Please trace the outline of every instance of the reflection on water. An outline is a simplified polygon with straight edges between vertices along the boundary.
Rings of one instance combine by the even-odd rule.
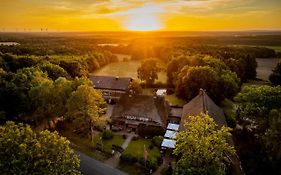
[[[0,45],[10,46],[17,45],[21,45],[19,43],[15,42],[0,42]]]

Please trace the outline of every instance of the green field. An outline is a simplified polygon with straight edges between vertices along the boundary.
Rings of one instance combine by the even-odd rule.
[[[126,62],[117,62],[111,63],[99,69],[92,73],[93,75],[104,76],[112,76],[127,77],[131,77],[135,79],[137,79],[137,70],[141,63],[140,61],[128,61]],[[160,72],[158,75],[158,80],[155,81],[157,82],[166,83],[167,79],[166,74],[165,72]]]
[[[281,46],[264,46],[271,49],[273,49],[277,52],[281,52]]]

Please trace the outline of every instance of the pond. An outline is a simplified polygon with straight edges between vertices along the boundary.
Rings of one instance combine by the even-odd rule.
[[[21,45],[19,43],[15,42],[0,42],[0,45],[8,46]]]

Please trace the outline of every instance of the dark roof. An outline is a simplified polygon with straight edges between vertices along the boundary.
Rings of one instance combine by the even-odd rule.
[[[100,89],[117,90],[125,91],[127,90],[130,83],[132,79],[133,78],[127,77],[122,77],[104,76],[90,76],[89,78],[93,83],[96,89]]]
[[[124,116],[131,116],[148,118],[150,122],[142,122],[145,123],[150,124],[154,123],[163,126],[161,127],[166,127],[166,124],[169,112],[169,106],[168,104],[163,97],[150,96],[144,95],[134,95],[124,94],[120,99],[116,105],[113,110],[113,115],[111,116],[112,120],[117,119],[124,118]]]
[[[182,115],[183,108],[181,107],[171,107],[171,110],[169,116],[177,117],[181,117]]]
[[[194,115],[192,116],[198,115],[201,113],[207,113],[212,117],[219,127],[226,126],[228,126],[227,125],[224,113],[222,109],[213,102],[213,101],[207,94],[204,90],[200,90],[199,94],[188,103],[183,106],[182,118],[181,123],[181,129],[183,129],[183,123],[185,122],[184,117],[190,115]]]
[[[194,115],[192,116],[198,115],[201,113],[208,113],[214,120],[217,124],[220,129],[223,126],[227,126],[227,125],[224,113],[222,109],[213,102],[213,101],[207,94],[204,90],[200,89],[200,90],[199,94],[188,103],[183,106],[182,119],[180,125],[180,130],[184,130],[183,124],[187,121],[183,117],[190,115]],[[236,154],[234,155],[229,157],[232,163],[232,174],[237,175],[242,175],[244,174],[242,168],[241,169],[241,164],[238,156]],[[234,147],[234,143],[232,137],[232,136],[229,136],[227,140],[230,145]]]

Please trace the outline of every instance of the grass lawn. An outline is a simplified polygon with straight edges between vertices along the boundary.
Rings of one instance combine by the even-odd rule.
[[[102,153],[99,151],[94,150],[94,145],[91,141],[90,138],[83,138],[76,134],[72,133],[73,132],[69,130],[65,130],[60,132],[62,136],[66,137],[69,141],[70,140],[73,146],[73,148],[84,153],[89,156],[101,161],[108,159],[108,157],[107,155]],[[98,140],[99,136],[97,134],[94,139],[94,140]]]
[[[102,141],[103,145],[104,152],[105,151],[110,153],[112,150],[112,145],[114,144],[120,146],[122,145],[125,140],[123,139],[122,135],[114,135],[114,137],[112,139],[108,140],[104,140]]]
[[[93,143],[92,143],[90,138],[85,138],[73,133],[70,129],[65,129],[61,131],[60,130],[60,134],[70,140],[73,146],[73,148],[78,150],[98,160],[102,161],[106,160],[111,157],[109,155],[96,150],[94,148],[96,144],[101,142],[100,137],[101,139],[101,135],[98,131],[94,136],[93,141]],[[114,135],[113,139],[109,140],[102,140],[104,152],[105,151],[111,154],[111,148],[112,144],[114,144],[120,146],[121,146],[124,141],[124,140],[121,135]]]
[[[135,140],[131,141],[131,142],[124,152],[135,156],[139,158],[138,159],[142,158],[144,155],[144,144],[148,153],[148,159],[155,160],[157,163],[157,159],[161,156],[160,151],[160,150],[158,147],[154,146],[153,149],[149,149],[149,145],[152,144],[150,140],[144,139],[137,139],[139,140]],[[136,164],[131,164],[125,163],[121,161],[118,166],[118,170],[119,169],[131,175],[142,175],[146,173],[147,173],[144,168],[140,165],[135,163]]]
[[[148,153],[148,158],[155,159],[157,162],[157,158],[161,156],[160,151],[160,149],[155,146],[151,149],[148,148],[150,144],[152,144],[150,140],[142,139],[140,137],[140,139],[133,141],[131,141],[131,142],[127,148],[124,152],[124,153],[128,153],[134,155],[138,157],[143,157],[144,153],[144,146],[145,144],[146,149]]]
[[[143,89],[141,94],[144,95],[154,95],[155,93],[155,89],[153,88],[145,88]]]
[[[137,72],[138,67],[140,67],[141,63],[142,62],[138,61],[133,60],[131,61],[121,62],[117,62],[111,63],[97,70],[92,73],[93,75],[102,76],[112,76],[127,77],[131,77],[135,79],[139,78],[138,77]],[[165,72],[161,72],[159,73],[158,74],[158,80],[155,81],[155,83],[159,82],[164,83],[166,83],[167,79],[166,74]]]
[[[268,48],[273,49],[277,52],[281,52],[281,46],[265,46]]]
[[[188,102],[184,100],[177,97],[176,94],[172,94],[170,95],[166,95],[165,97],[166,101],[169,101],[167,102],[173,106],[182,106],[186,104]]]

